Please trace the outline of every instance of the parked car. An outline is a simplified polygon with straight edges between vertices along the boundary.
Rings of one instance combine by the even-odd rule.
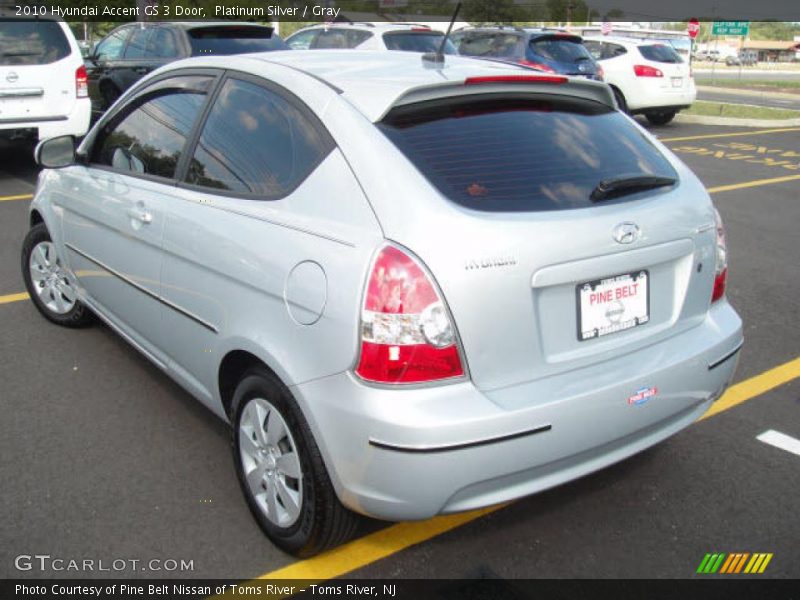
[[[504,61],[534,68],[546,72],[580,76],[602,81],[604,75],[602,69],[583,45],[581,37],[561,31],[501,26],[495,27],[465,28],[452,33],[452,39],[460,55]]]
[[[286,43],[294,50],[356,48],[360,50],[394,50],[420,52],[434,52],[438,50],[444,37],[444,33],[432,29],[428,26],[415,24],[389,23],[330,23],[307,26],[286,38]],[[456,49],[448,39],[443,50],[445,54],[456,54]]]
[[[98,43],[86,62],[89,82],[89,90],[95,112],[103,112],[127,89],[144,75],[166,64],[185,57],[203,55],[226,55],[286,49],[285,43],[274,31],[272,27],[243,22],[221,22],[196,21],[192,22],[142,22],[127,24],[116,28]]]
[[[742,65],[742,62],[739,56],[734,55],[730,55],[725,57],[725,62],[726,66],[737,66]]]
[[[75,36],[64,21],[43,18],[35,20],[17,18],[2,12],[0,18],[0,136],[11,139],[24,138],[42,139],[64,135],[83,136],[88,130],[90,118],[90,103],[87,90],[87,75]]]
[[[666,43],[628,38],[604,36],[584,39],[584,44],[603,67],[606,81],[611,87],[620,110],[633,114],[643,114],[652,124],[663,125],[671,121],[679,111],[689,107],[696,100],[696,89],[690,66],[686,64],[672,46]]]
[[[76,150],[70,136],[42,142],[35,153],[44,170],[30,208],[30,226],[22,250],[22,271],[32,302],[47,320],[70,327],[87,325],[95,314],[232,427],[235,468],[250,510],[269,538],[287,552],[307,557],[351,536],[358,512],[387,520],[419,519],[503,502],[558,485],[626,458],[665,439],[696,420],[721,395],[733,376],[742,339],[742,322],[725,298],[727,256],[723,226],[703,185],[677,157],[618,111],[606,84],[454,56],[438,69],[405,52],[290,51],[240,57],[202,56],[168,65],[135,85],[100,120]]]

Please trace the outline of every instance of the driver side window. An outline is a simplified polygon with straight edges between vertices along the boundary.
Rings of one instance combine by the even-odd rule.
[[[207,96],[195,86],[172,87],[168,86],[134,101],[132,105],[103,129],[92,149],[90,162],[96,165],[110,167],[116,171],[169,178],[173,178],[188,136]]]

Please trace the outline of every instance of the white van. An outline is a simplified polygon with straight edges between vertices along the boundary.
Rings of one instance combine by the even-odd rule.
[[[64,135],[83,136],[88,130],[91,112],[86,71],[77,41],[66,23],[50,19],[23,19],[0,15],[0,137],[12,138],[31,137],[42,139]]]

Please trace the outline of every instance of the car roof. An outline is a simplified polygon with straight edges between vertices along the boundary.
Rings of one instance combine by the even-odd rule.
[[[222,57],[200,57],[180,61],[181,66],[223,66],[234,70],[241,61],[241,68],[251,70],[253,60],[282,65],[304,73],[332,87],[371,121],[378,121],[394,106],[449,95],[487,91],[489,86],[485,88],[464,90],[464,80],[469,77],[512,75],[549,76],[540,72],[505,63],[448,55],[443,68],[435,68],[425,65],[419,53],[367,51],[341,49],[337,50],[319,50],[312,53],[293,51],[279,51]],[[584,97],[614,107],[610,90],[604,84],[583,79],[562,76],[568,80],[568,85],[541,83],[541,90]],[[501,86],[506,91],[510,86],[520,92],[519,83],[506,83]],[[493,91],[501,91],[495,85]]]

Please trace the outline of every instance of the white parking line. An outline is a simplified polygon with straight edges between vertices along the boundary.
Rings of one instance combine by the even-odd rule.
[[[800,440],[774,430],[767,430],[755,438],[762,442],[794,454],[800,456]]]

